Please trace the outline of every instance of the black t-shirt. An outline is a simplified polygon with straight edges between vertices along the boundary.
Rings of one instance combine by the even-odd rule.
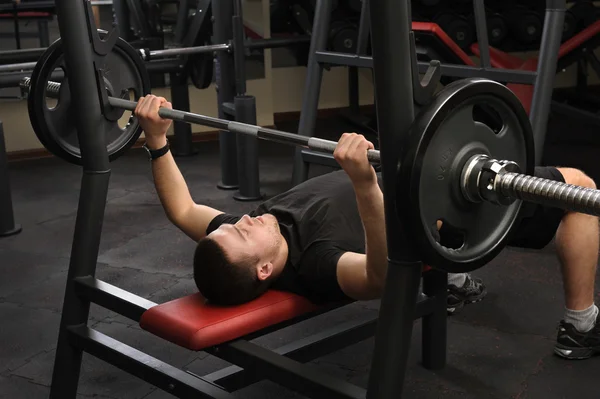
[[[365,253],[365,239],[364,230],[357,206],[355,194],[350,180],[346,173],[341,170],[310,179],[286,192],[269,199],[248,215],[252,217],[268,213],[274,215],[278,220],[281,232],[288,244],[289,250],[288,260],[283,271],[273,284],[271,288],[292,292],[305,297],[316,303],[344,300],[348,299],[339,286],[336,274],[337,263],[342,254],[349,252]],[[207,235],[224,223],[235,224],[242,215],[221,214],[214,218],[207,229]]]

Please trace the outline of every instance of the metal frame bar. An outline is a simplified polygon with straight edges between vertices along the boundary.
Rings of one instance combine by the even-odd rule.
[[[101,121],[104,117],[101,112],[102,108],[97,84],[92,35],[97,34],[89,24],[90,19],[88,13],[92,8],[82,1],[56,0],[55,4],[59,28],[63,42],[66,69],[70,71],[69,77],[71,97],[79,100],[72,103],[72,116],[75,120],[82,156],[83,172],[68,274],[50,392],[50,399],[75,399],[81,367],[82,350],[71,345],[68,329],[69,326],[86,324],[89,316],[90,302],[78,296],[75,290],[75,278],[94,275],[97,263],[102,225],[110,178],[110,165]]]
[[[465,78],[476,76],[507,83],[534,84],[537,75],[536,72],[514,70],[495,68],[475,67],[464,65],[446,64],[442,63],[440,66],[442,75],[452,77]],[[323,64],[354,66],[361,68],[373,68],[373,58],[370,56],[366,56],[325,51],[319,51],[316,53],[318,61]],[[418,61],[419,73],[426,73],[430,65],[428,62]]]
[[[379,0],[369,1],[371,21],[378,21],[371,24],[371,41],[374,76],[376,109],[381,153],[388,261],[386,281],[381,303],[372,361],[369,377],[367,399],[380,398],[401,398],[405,377],[422,265],[418,255],[407,239],[408,232],[401,228],[403,216],[396,213],[396,196],[395,177],[398,173],[399,155],[398,149],[403,147],[414,118],[414,104],[412,62],[410,37],[411,19],[408,1]]]
[[[243,340],[239,340],[218,348],[218,352],[212,352],[227,361],[248,369],[253,369],[262,375],[290,389],[310,397],[343,398],[364,398],[365,390],[355,385],[323,373],[317,369],[280,355],[270,350]]]
[[[8,169],[8,163],[5,144],[3,125],[0,120],[0,238],[13,235],[20,233],[22,229],[21,226],[15,223],[11,190]]]
[[[329,30],[332,7],[332,0],[316,0],[312,29],[311,33],[312,35],[306,71],[306,76],[299,123],[298,130],[298,134],[306,136],[312,136],[316,123],[323,71],[322,65],[319,62],[317,53],[326,50]],[[292,185],[297,185],[306,180],[308,176],[308,165],[305,161],[301,149],[296,149],[294,157],[293,173],[292,178]]]
[[[234,46],[228,43],[226,44],[219,44],[200,46],[185,47],[146,51],[146,49],[139,49],[140,56],[146,61],[148,65],[159,62],[154,60],[161,59],[161,61],[178,61],[180,64],[180,59],[164,60],[164,58],[178,57],[191,54],[208,53],[216,51],[230,51]],[[45,47],[30,49],[0,51],[0,66],[6,70],[8,64],[14,64],[16,69],[33,69],[37,61],[48,48]],[[292,46],[310,42],[310,37],[303,35],[300,36],[276,38],[248,39],[245,42],[245,49],[254,50],[252,49],[260,50]]]
[[[533,131],[535,148],[535,164],[540,166],[542,159],[552,98],[557,67],[558,53],[562,39],[564,21],[566,9],[566,0],[547,0],[545,17],[539,55],[539,60],[530,111],[530,119]]]
[[[69,342],[80,351],[84,351],[137,377],[179,398],[234,399],[231,394],[211,383],[194,376],[159,360],[84,325],[67,327]]]
[[[232,55],[226,52],[217,52],[215,62],[215,71],[217,88],[218,114],[218,118],[231,120],[235,119],[224,110],[223,104],[228,103],[234,103],[234,98],[236,94],[235,83],[234,79],[235,73],[234,61]],[[239,188],[238,175],[237,152],[237,139],[235,134],[221,129],[219,134],[221,177],[221,182],[217,184],[218,189],[231,190]],[[233,0],[220,0],[212,2],[213,24],[213,38],[216,43],[228,43],[233,40],[233,18],[234,13]]]

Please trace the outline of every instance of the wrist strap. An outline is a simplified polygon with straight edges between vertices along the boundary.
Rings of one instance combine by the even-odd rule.
[[[147,145],[147,143],[146,142],[143,146],[146,150],[148,153],[150,161],[152,161],[166,154],[170,149],[170,145],[168,139],[167,140],[166,144],[162,148],[155,150],[150,149]]]

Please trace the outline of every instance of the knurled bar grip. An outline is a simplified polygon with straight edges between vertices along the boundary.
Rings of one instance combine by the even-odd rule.
[[[496,186],[500,193],[506,196],[538,204],[596,216],[600,216],[600,190],[593,189],[527,175],[509,172],[500,176],[500,181]]]
[[[337,142],[285,132],[273,129],[264,128],[259,126],[226,120],[183,111],[165,108],[160,108],[158,113],[162,118],[167,119],[206,126],[237,133],[249,135],[260,139],[292,145],[299,146],[303,146],[315,150],[323,152],[333,153],[338,143]],[[110,105],[116,108],[134,111],[138,103],[132,101],[109,96],[108,99]],[[54,82],[48,82],[47,89],[47,95],[57,96],[60,89],[60,83]],[[370,162],[380,162],[380,152],[376,150],[368,150],[367,155]],[[30,78],[24,78],[20,85],[23,90],[29,91],[30,85]]]

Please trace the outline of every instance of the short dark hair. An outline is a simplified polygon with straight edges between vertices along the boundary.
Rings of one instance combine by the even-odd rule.
[[[210,303],[227,306],[241,304],[256,298],[266,291],[270,283],[269,279],[263,281],[259,280],[255,272],[251,266],[255,264],[257,260],[250,257],[235,263],[230,260],[221,246],[212,239],[206,237],[198,242],[194,256],[194,280],[200,292]]]

